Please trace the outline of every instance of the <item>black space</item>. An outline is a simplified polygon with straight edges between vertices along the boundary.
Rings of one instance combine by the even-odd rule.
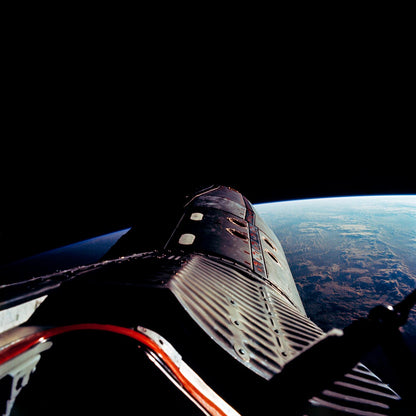
[[[406,11],[400,10],[399,16],[379,16],[380,7],[363,10],[316,10],[318,17],[298,7],[291,16],[282,12],[263,16],[239,19],[236,10],[226,15],[217,10],[205,25],[197,11],[178,19],[160,7],[152,17],[148,13],[110,10],[110,17],[104,16],[102,6],[89,10],[49,10],[38,17],[19,9],[15,19],[9,14],[2,56],[2,94],[0,165],[0,265],[43,251],[134,225],[145,242],[164,241],[178,218],[186,195],[199,188],[218,183],[238,189],[253,203],[317,197],[416,193],[415,173],[414,72],[411,25],[401,21]]]
[[[275,127],[268,136],[259,131],[243,132],[213,137],[195,132],[185,138],[174,129],[152,139],[139,126],[129,140],[122,140],[116,132],[103,134],[101,126],[85,150],[69,137],[62,141],[57,134],[50,144],[21,144],[22,149],[14,150],[17,161],[4,172],[0,224],[2,262],[32,254],[90,237],[136,225],[143,229],[143,235],[166,233],[165,227],[172,231],[187,195],[200,188],[213,184],[223,184],[239,190],[253,203],[305,198],[375,194],[407,194],[416,192],[413,170],[407,161],[412,150],[408,143],[401,151],[399,142],[381,157],[376,148],[387,144],[365,140],[363,144],[326,135],[324,140],[306,139],[306,133],[295,139],[288,138]],[[59,154],[60,147],[69,149]]]
[[[364,31],[362,37],[314,31],[293,36],[294,32],[269,43],[225,38],[203,37],[200,42],[188,33],[175,42],[173,32],[166,36],[138,36],[118,38],[114,33],[109,37],[102,31],[86,37],[53,33],[18,37],[16,33],[7,63],[3,96],[4,106],[2,130],[0,212],[0,263],[133,225],[143,227],[143,235],[156,232],[176,222],[165,218],[175,216],[189,192],[214,183],[235,187],[254,203],[302,198],[368,194],[416,193],[413,166],[414,116],[408,99],[412,96],[410,58],[405,45],[381,34],[379,41]]]

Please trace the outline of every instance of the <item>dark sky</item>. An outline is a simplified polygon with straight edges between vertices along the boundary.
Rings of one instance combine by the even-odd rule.
[[[315,133],[306,139],[307,132],[297,138],[287,138],[275,128],[266,135],[254,131],[247,133],[240,128],[232,135],[207,135],[190,134],[184,139],[175,128],[156,138],[150,138],[138,129],[134,137],[124,140],[106,135],[109,141],[97,140],[84,148],[69,137],[52,146],[38,142],[23,146],[24,157],[20,158],[19,150],[15,150],[17,159],[3,178],[8,180],[3,189],[1,227],[3,259],[15,258],[133,225],[143,228],[143,233],[158,233],[178,218],[185,196],[197,189],[212,184],[222,184],[234,187],[254,203],[303,198],[365,194],[416,193],[411,166],[407,164],[408,143],[403,143],[403,150],[397,142],[386,150],[386,144],[368,140],[368,144],[352,140],[344,141],[328,136],[321,142]],[[383,147],[383,157],[379,156],[379,147]]]
[[[164,38],[156,45],[138,49],[107,42],[77,48],[42,48],[25,37],[8,62],[4,99],[7,104],[3,113],[1,164],[0,262],[136,224],[156,233],[163,226],[165,217],[176,215],[185,195],[197,188],[216,183],[234,187],[246,195],[253,203],[302,198],[364,194],[415,193],[413,166],[414,115],[408,103],[411,74],[408,55],[395,44],[372,42],[371,48],[361,40],[344,39],[334,47],[324,37],[315,43],[303,37],[275,50],[262,43],[250,47],[244,42],[212,49],[194,48],[184,42],[172,44]]]

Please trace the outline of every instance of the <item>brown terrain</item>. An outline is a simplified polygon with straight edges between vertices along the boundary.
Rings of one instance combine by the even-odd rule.
[[[416,287],[416,197],[381,197],[337,198],[299,201],[261,205],[256,208],[278,237],[283,247],[308,315],[325,331],[334,327],[343,328],[355,319],[366,315],[371,308],[378,304],[393,304],[399,301]],[[405,331],[416,335],[416,312],[411,314]]]

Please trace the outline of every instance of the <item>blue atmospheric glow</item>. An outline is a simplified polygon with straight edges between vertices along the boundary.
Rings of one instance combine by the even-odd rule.
[[[372,200],[377,201],[386,200],[390,200],[396,202],[402,199],[407,202],[416,203],[416,195],[412,194],[396,194],[394,195],[368,195],[352,196],[330,197],[315,198],[305,199],[285,200],[281,201],[272,201],[263,203],[255,204],[256,209],[273,205],[278,204],[290,204],[321,203],[323,202],[330,203],[343,202],[341,203],[350,202],[367,202]]]
[[[37,276],[54,272],[57,270],[63,270],[82,265],[98,262],[119,239],[131,229],[129,228],[99,236],[71,244],[31,256],[0,267],[0,274],[9,277],[17,276],[21,278]]]

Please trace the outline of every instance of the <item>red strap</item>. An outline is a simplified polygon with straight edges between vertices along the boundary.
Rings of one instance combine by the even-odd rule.
[[[157,343],[145,335],[132,329],[111,325],[87,323],[83,324],[75,324],[47,329],[28,336],[14,343],[0,352],[0,365],[26,351],[37,344],[55,336],[65,333],[82,330],[97,330],[120,334],[136,340],[159,356],[184,388],[210,415],[226,416],[226,414],[214,403],[209,399],[182,374],[180,370],[173,361],[163,350]]]

